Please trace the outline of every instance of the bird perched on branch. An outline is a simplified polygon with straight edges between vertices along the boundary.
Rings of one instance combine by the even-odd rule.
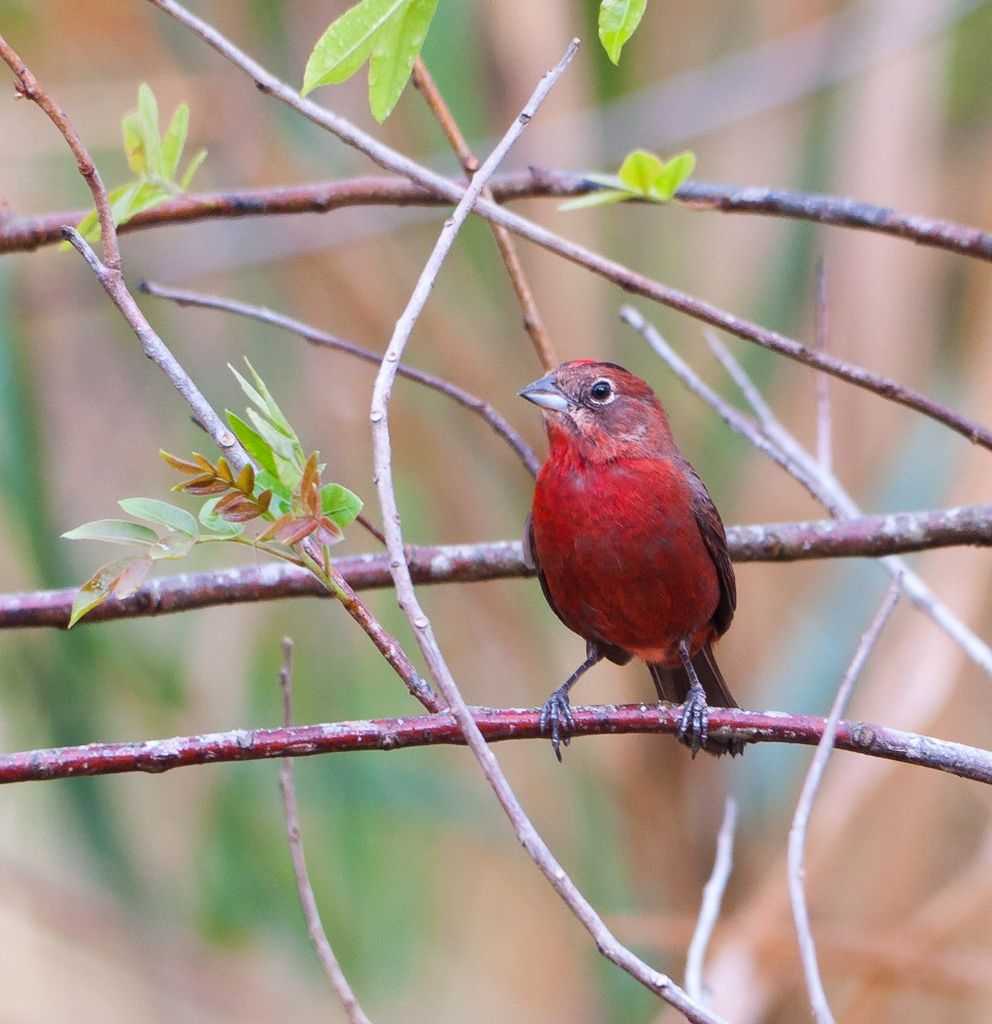
[[[711,738],[708,734],[708,706],[737,707],[713,656],[712,645],[729,628],[736,605],[736,586],[722,521],[702,481],[676,448],[662,404],[647,383],[616,364],[581,360],[566,363],[521,390],[518,395],[541,407],[549,439],[549,455],[537,478],[525,541],[548,603],[565,625],[587,641],[587,657],[546,702],[540,721],[560,761],[560,744],[568,744],[574,724],[568,694],[581,675],[604,658],[621,665],[636,657],[646,662],[661,699],[684,705],[676,735],[693,751],[740,754],[743,741]]]

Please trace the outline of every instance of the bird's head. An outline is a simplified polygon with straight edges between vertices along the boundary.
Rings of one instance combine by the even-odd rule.
[[[666,415],[658,398],[646,382],[614,363],[578,360],[562,364],[545,376],[521,389],[517,394],[542,408],[552,449],[577,450],[584,458],[596,461],[625,456],[657,455],[673,444]]]

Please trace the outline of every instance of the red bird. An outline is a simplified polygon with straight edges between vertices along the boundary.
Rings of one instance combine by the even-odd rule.
[[[616,364],[581,360],[565,363],[518,393],[542,409],[549,439],[550,453],[538,476],[525,540],[547,601],[564,624],[587,641],[587,658],[550,697],[541,715],[542,732],[549,733],[556,756],[561,760],[559,744],[569,742],[573,724],[568,693],[581,675],[604,658],[621,665],[636,657],[647,663],[660,699],[684,704],[677,735],[695,754],[701,747],[714,754],[743,752],[741,739],[716,741],[708,737],[708,706],[738,707],[713,658],[712,645],[729,628],[736,605],[736,586],[722,521],[702,481],[676,448],[663,406],[648,384]]]

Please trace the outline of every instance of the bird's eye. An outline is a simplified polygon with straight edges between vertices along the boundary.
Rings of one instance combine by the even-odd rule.
[[[596,403],[603,404],[609,401],[614,394],[611,382],[607,379],[599,379],[592,384],[589,390],[589,396]]]

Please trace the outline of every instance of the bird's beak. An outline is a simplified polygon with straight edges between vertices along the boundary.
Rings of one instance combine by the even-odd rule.
[[[566,412],[571,404],[566,396],[557,385],[554,374],[552,373],[526,386],[518,392],[519,396],[545,409],[562,412]]]

